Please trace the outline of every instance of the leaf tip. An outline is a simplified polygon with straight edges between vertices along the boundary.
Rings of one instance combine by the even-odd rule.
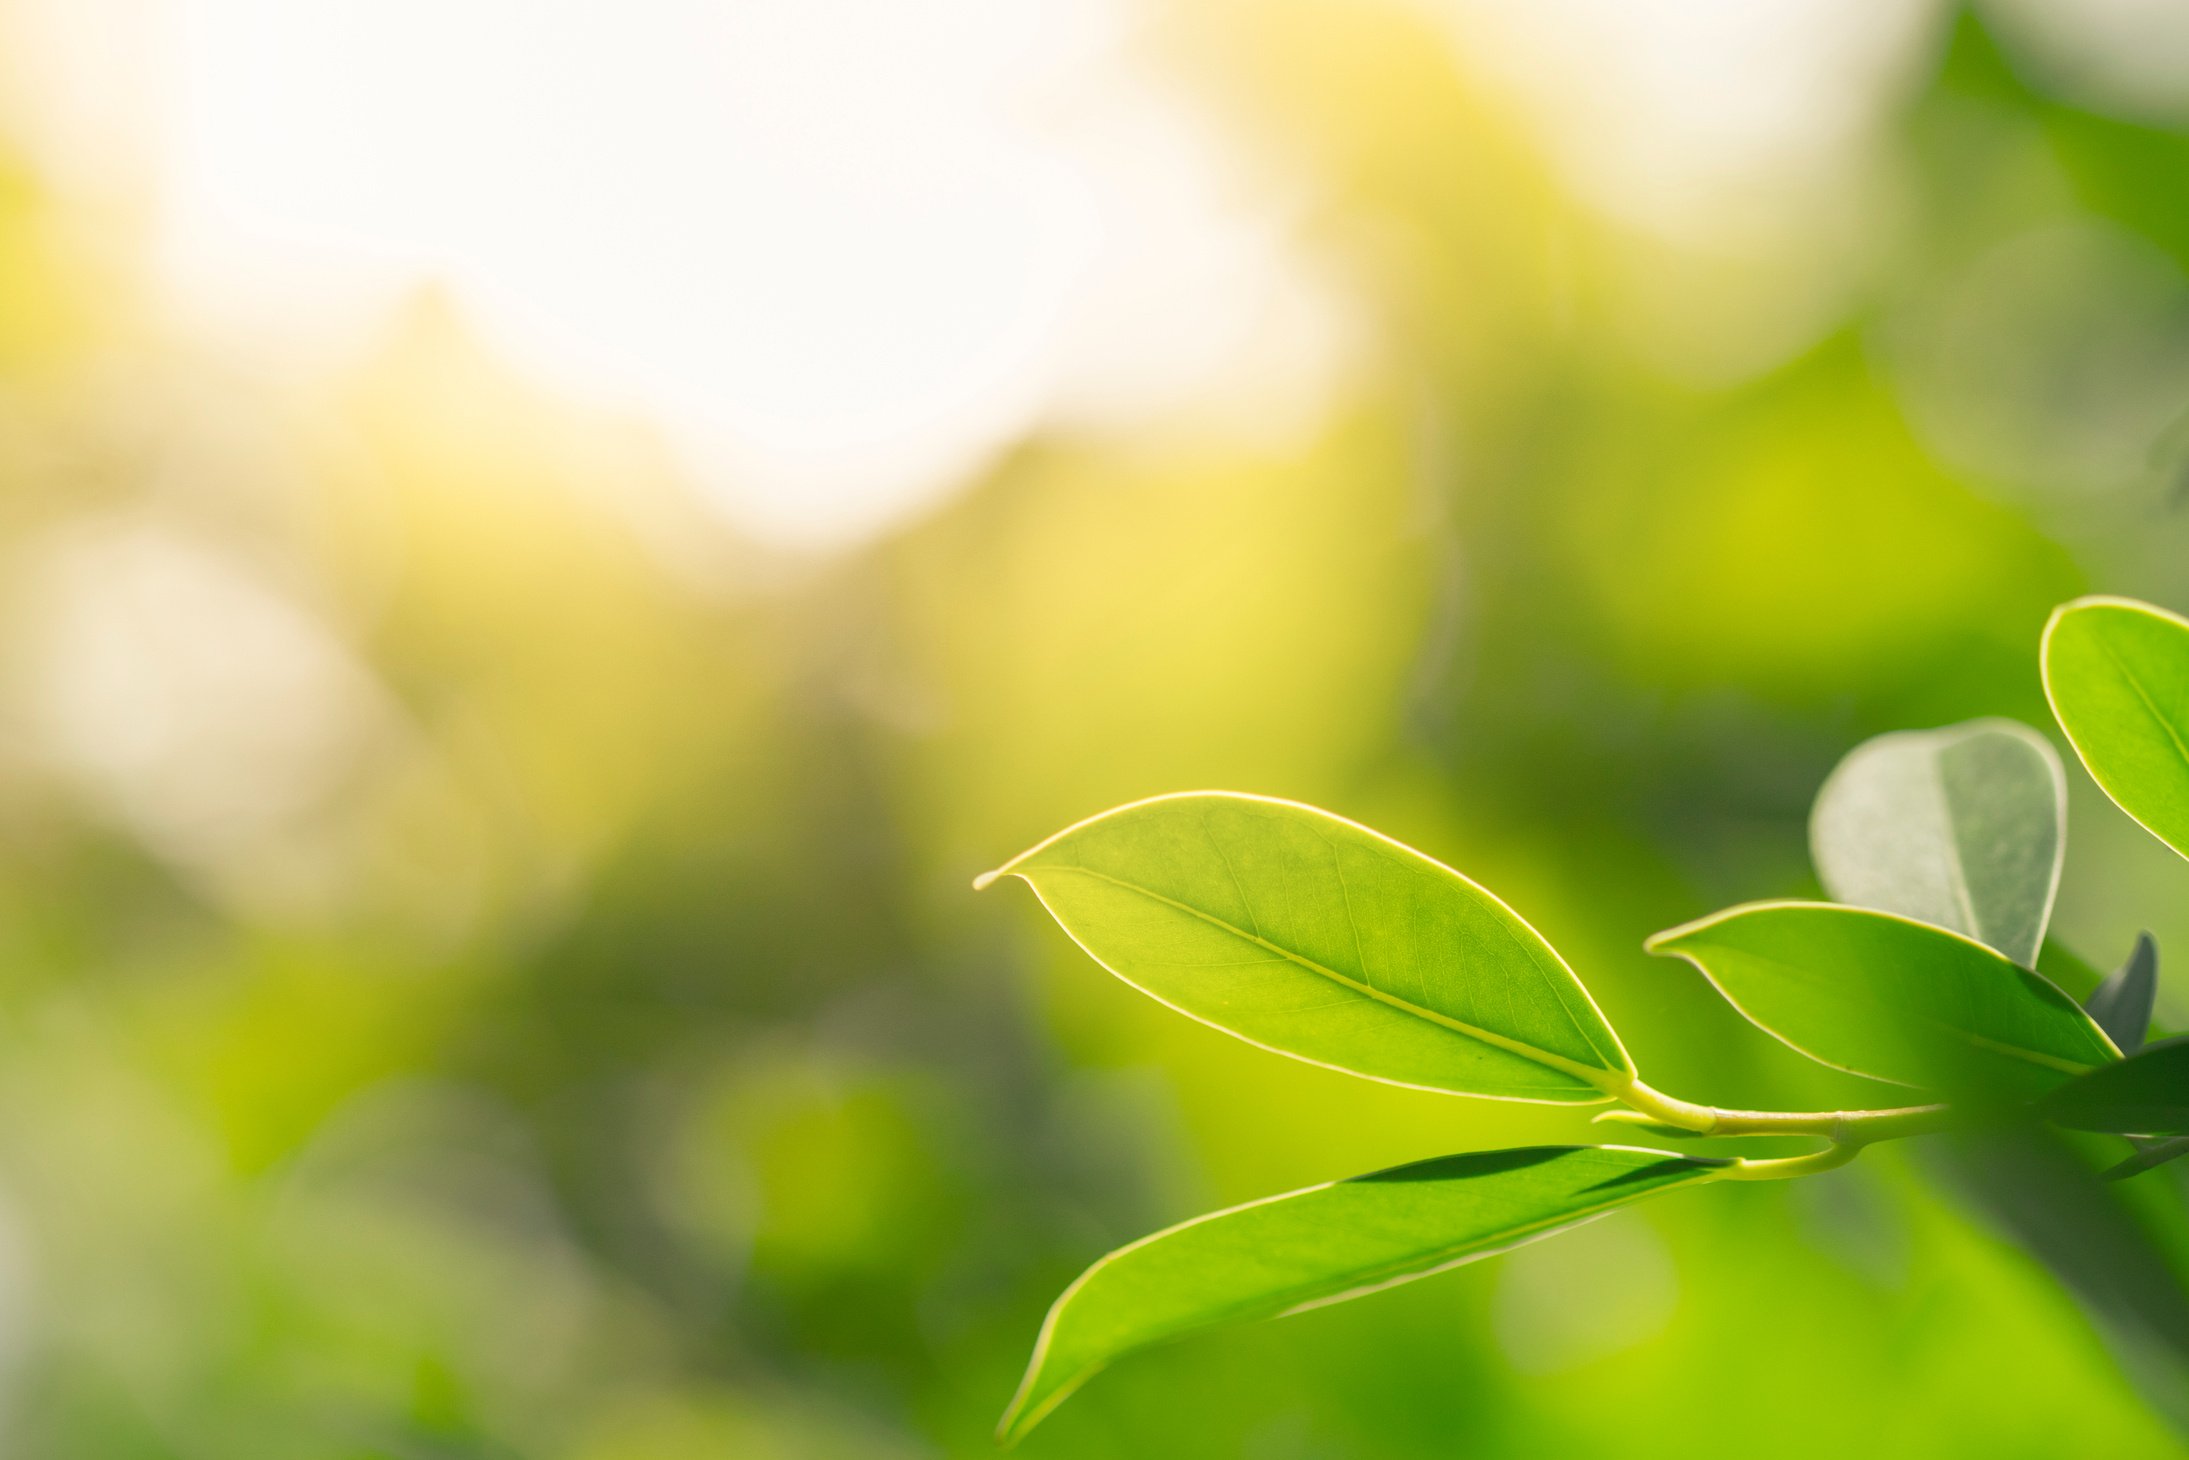
[[[998,867],[976,875],[971,882],[972,889],[977,892],[985,890],[1003,876],[1006,875],[1007,869]]]

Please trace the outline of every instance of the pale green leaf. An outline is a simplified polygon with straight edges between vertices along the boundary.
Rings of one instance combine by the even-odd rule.
[[[1632,1065],[1585,989],[1546,941],[1495,896],[1447,867],[1359,825],[1297,803],[1229,793],[1187,793],[1126,805],[1071,827],[980,880],[1011,874],[1025,879],[1065,930],[1105,968],[1176,1010],[1268,1049],[1383,1081],[1452,1092],[1534,1101],[1593,1104],[1632,1078]]]
[[[2189,621],[2145,603],[2115,598],[2085,598],[2058,608],[2045,629],[2042,653],[2044,684],[2060,725],[2094,779],[2124,811],[2182,855],[2189,856]]]
[[[2120,1056],[2084,1011],[2049,982],[1968,937],[1896,915],[1832,904],[1776,902],[1743,905],[1653,937],[1648,950],[1690,960],[1748,1019],[1813,1059],[1859,1074],[1918,1087],[1974,1086],[2005,1095],[2029,1097]]]
[[[1202,1329],[1321,1306],[1497,1253],[1658,1192],[1720,1176],[1732,1163],[1622,1147],[1541,1147],[1447,1156],[1297,1191],[1198,1218],[1143,1239],[1100,1259],[1060,1296],[1048,1314],[1022,1385],[1001,1425],[1005,1439],[1019,1438],[1100,1368],[1120,1355]]]
[[[1864,742],[1842,759],[1817,796],[1810,822],[1811,853],[1820,879],[1834,900],[1902,915],[1947,928],[1984,942],[2025,967],[2034,966],[2058,886],[2064,846],[2065,781],[2056,752],[2041,735],[2013,721],[1992,719],[1934,730],[1890,733]]]

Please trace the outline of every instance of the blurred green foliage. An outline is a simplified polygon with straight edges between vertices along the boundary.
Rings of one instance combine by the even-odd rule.
[[[170,333],[145,295],[144,264],[20,166],[0,165],[0,533],[9,557],[0,789],[0,1449],[24,1457],[565,1457],[569,1460],[982,1455],[1048,1299],[1096,1253],[1211,1206],[1445,1151],[1588,1139],[1586,1114],[1383,1089],[1272,1057],[1174,1017],[1093,970],[1031,906],[970,896],[969,875],[1098,808],[1172,788],[1220,786],[1303,798],[1387,830],[1495,887],[1569,956],[1660,1086],[1732,1106],[1863,1099],[1740,1022],[1689,972],[1644,957],[1641,936],[1743,898],[1805,893],[1808,800],[1840,753],[1870,733],[2002,713],[2046,725],[2033,651],[2048,608],[2088,586],[2189,607],[2178,360],[2189,345],[2189,135],[2053,95],[1971,15],[1941,17],[1935,50],[1877,146],[1892,185],[1850,220],[1823,324],[1756,367],[1699,380],[1638,344],[1636,278],[1681,330],[1728,332],[1716,269],[1571,202],[1535,144],[1412,11],[1307,0],[1180,4],[1164,31],[1178,69],[1313,181],[1315,243],[1349,270],[1375,317],[1377,354],[1317,439],[1295,447],[1119,447],[1058,432],[1028,442],[949,507],[843,562],[784,565],[707,526],[646,434],[533,394],[424,299],[343,376],[281,390]],[[1509,1260],[1122,1365],[1027,1443],[1040,1456],[1754,1455],[1984,1456],[2173,1453],[2172,1435],[2067,1289],[1933,1161],[1887,1152],[1802,1187],[1685,1194]],[[2148,917],[2163,948],[2189,947],[2180,866],[2077,781],[2059,934],[2109,967]],[[2136,1182],[2152,1223],[2180,1222],[2179,1165]]]

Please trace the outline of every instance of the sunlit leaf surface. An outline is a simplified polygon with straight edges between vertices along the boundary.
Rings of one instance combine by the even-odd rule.
[[[1588,1104],[1632,1073],[1625,1051],[1573,973],[1538,934],[1492,894],[1436,861],[1351,822],[1296,803],[1227,793],[1191,793],[1130,804],[1071,827],[991,874],[1021,876],[1075,940],[1116,975],[1183,1013],[1284,1054],[1394,1083],[1512,1099]]]
[[[2086,598],[2062,607],[2044,632],[2042,663],[2046,689],[2062,726],[2095,781],[2129,814],[2178,852],[2189,856],[2189,621],[2145,603],[2113,598]]]
[[[1704,972],[1749,1019],[1806,1055],[1849,1071],[1922,1088],[1975,1085],[2007,1095],[2033,1095],[2119,1056],[2085,1012],[2047,981],[1972,939],[1898,916],[1828,904],[1782,902],[1745,905],[1654,936],[1649,951],[1686,958]]]
[[[1006,1438],[1019,1437],[1105,1364],[1125,1353],[1208,1327],[1288,1313],[1341,1300],[1502,1251],[1650,1195],[1720,1175],[1727,1163],[1630,1148],[1553,1146],[1463,1154],[1432,1159],[1274,1197],[1188,1221],[1123,1248],[1098,1261],[1058,1299],[1044,1325],[1026,1376],[1002,1426]]]

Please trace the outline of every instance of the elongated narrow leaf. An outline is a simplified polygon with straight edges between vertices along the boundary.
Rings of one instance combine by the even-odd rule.
[[[1354,823],[1296,803],[1228,793],[1189,793],[1130,804],[1073,826],[985,877],[1019,875],[1076,941],[1111,972],[1179,1011],[1274,1051],[1392,1083],[1502,1098],[1571,1103],[1596,1103],[1633,1073],[1624,1050],[1571,970],[1536,932],[1489,892],[1435,861]]]
[[[2189,622],[2146,603],[2114,598],[2085,598],[2056,610],[2043,635],[2042,666],[2047,693],[2060,724],[2093,778],[2124,811],[2182,855],[2189,856]]]
[[[1904,915],[1954,930],[1989,945],[2020,965],[2034,967],[2058,885],[2064,844],[2065,780],[2057,755],[2042,736],[2015,721],[1993,719],[1928,731],[1895,732],[1868,740],[1845,756],[1819,792],[1810,822],[1811,849],[1818,876],[1835,901]]]
[[[1004,1438],[1017,1439],[1106,1363],[1126,1353],[1197,1330],[1320,1306],[1488,1256],[1650,1195],[1721,1175],[1731,1163],[1622,1147],[1542,1147],[1446,1156],[1274,1197],[1189,1221],[1118,1250],[1097,1262],[1062,1294],[1048,1314],[1023,1383],[1002,1424]]]
[[[2084,1001],[2086,1009],[2124,1054],[2133,1054],[2144,1045],[2151,1024],[2157,987],[2158,959],[2156,942],[2149,932],[2142,932],[2125,964],[2093,990]]]
[[[2189,1135],[2144,1142],[2136,1152],[2103,1172],[2103,1179],[2110,1181],[2124,1180],[2189,1156]]]
[[[2049,1093],[2036,1107],[2044,1118],[2071,1128],[2120,1134],[2171,1134],[2189,1131],[2189,1037],[2153,1043],[2132,1057],[2096,1070]]]
[[[2120,1056],[2084,1011],[2049,982],[1972,939],[1907,918],[1830,904],[1780,902],[1745,905],[1655,936],[1646,944],[1651,952],[1682,957],[1696,965],[1747,1018],[1811,1058],[1860,1074],[1923,1088],[1971,1086],[2010,1097],[2031,1096]]]

